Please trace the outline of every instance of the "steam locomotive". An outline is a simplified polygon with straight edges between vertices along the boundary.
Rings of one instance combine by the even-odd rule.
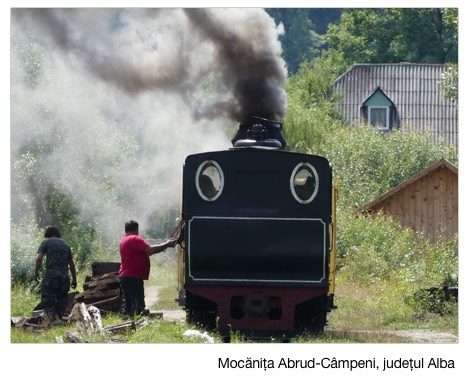
[[[302,329],[322,331],[327,323],[327,315],[334,307],[335,241],[336,237],[335,204],[337,190],[332,181],[332,169],[326,158],[314,155],[286,152],[281,122],[254,117],[241,125],[232,141],[233,147],[225,151],[204,152],[187,156],[183,170],[182,217],[184,222],[179,260],[179,305],[184,307],[188,322],[203,325],[210,329],[217,329],[225,341],[229,341],[232,332],[255,338],[275,337],[288,340]]]

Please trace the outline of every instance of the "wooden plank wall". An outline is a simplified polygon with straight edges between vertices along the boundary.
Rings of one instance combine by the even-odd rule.
[[[425,233],[429,240],[433,242],[441,229],[445,232],[448,239],[458,232],[458,175],[445,167],[441,166],[380,202],[372,207],[374,211],[382,210],[384,214],[392,215],[398,220],[403,227],[409,227],[416,231]]]

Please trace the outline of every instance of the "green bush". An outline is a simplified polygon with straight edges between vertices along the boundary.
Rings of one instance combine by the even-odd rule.
[[[430,243],[423,235],[402,227],[388,216],[382,214],[372,215],[345,213],[340,213],[338,219],[338,252],[337,267],[343,282],[382,286],[390,289],[390,294],[394,293],[395,298],[410,303],[417,311],[431,310],[431,298],[414,297],[415,293],[419,295],[421,290],[433,287],[454,286],[458,285],[458,239],[456,235],[452,240],[446,241],[443,234],[435,243]]]
[[[434,288],[423,289],[419,289],[414,295],[412,301],[418,308],[424,312],[428,312],[442,314],[450,314],[454,313],[457,308],[457,298],[449,293],[445,287],[432,287]]]
[[[327,156],[333,167],[335,179],[340,182],[341,190],[341,201],[351,207],[359,207],[376,198],[441,159],[446,158],[453,162],[457,161],[453,150],[441,144],[433,144],[429,135],[397,131],[386,133],[371,130],[366,126],[334,127],[324,139],[324,143],[320,150],[322,155]]]
[[[318,149],[323,143],[324,139],[336,125],[340,124],[340,114],[335,106],[339,96],[333,93],[331,84],[339,74],[338,70],[325,59],[318,59],[308,63],[304,63],[296,75],[290,77],[287,84],[288,102],[287,115],[283,122],[285,137],[288,143],[288,149],[298,152],[319,154]]]

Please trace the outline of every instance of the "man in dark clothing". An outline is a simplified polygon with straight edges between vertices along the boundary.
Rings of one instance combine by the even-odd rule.
[[[39,272],[45,254],[46,256],[46,271],[45,276],[42,282],[41,305],[48,317],[50,321],[63,318],[68,302],[68,293],[71,286],[74,290],[77,285],[76,274],[76,270],[70,246],[61,237],[61,233],[57,227],[48,227],[45,232],[45,239],[41,244],[38,250],[38,254],[35,267],[35,275],[36,281],[40,281]],[[69,267],[72,277],[71,283],[68,273]]]
[[[150,271],[150,256],[163,251],[169,247],[174,247],[177,243],[177,239],[169,239],[163,243],[155,245],[151,245],[139,235],[139,224],[132,220],[125,223],[125,234],[120,243],[120,251],[121,261],[119,273],[119,278],[122,290],[123,290],[125,307],[124,314],[128,316],[140,315],[145,310],[144,291],[144,280],[148,280]]]

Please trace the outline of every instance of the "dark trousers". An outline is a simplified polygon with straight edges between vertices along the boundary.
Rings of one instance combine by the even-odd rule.
[[[68,293],[70,289],[70,279],[67,273],[51,273],[47,272],[42,282],[41,301],[41,305],[44,310],[52,320],[56,316],[61,318],[63,317],[68,304]]]
[[[144,291],[144,280],[139,278],[131,277],[120,277],[119,281],[124,294],[124,314],[128,316],[132,316],[141,314],[145,310]]]

